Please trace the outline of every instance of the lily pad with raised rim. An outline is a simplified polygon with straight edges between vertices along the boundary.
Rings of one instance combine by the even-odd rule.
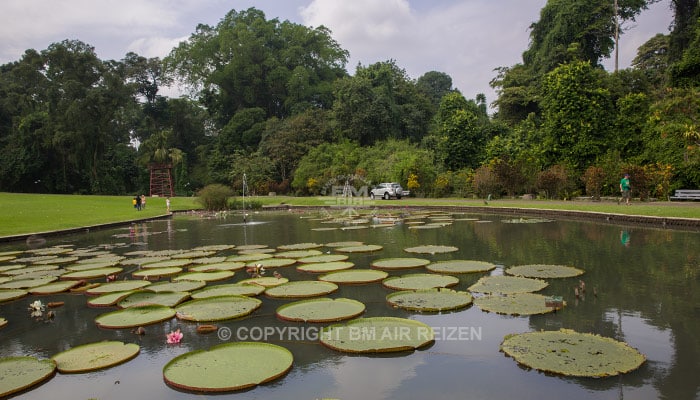
[[[434,333],[432,327],[422,322],[403,318],[388,317],[357,318],[344,324],[331,325],[322,331],[320,337],[320,343],[334,350],[351,353],[374,353],[411,351],[434,343]]]
[[[163,376],[166,383],[171,386],[180,389],[198,392],[221,392],[241,390],[259,385],[276,379],[286,374],[293,365],[293,355],[289,350],[273,344],[257,342],[227,343],[213,347],[208,350],[197,350],[180,355],[167,363],[163,369]]]
[[[403,250],[410,253],[427,254],[433,254],[454,252],[459,250],[456,246],[438,245],[424,245],[422,246],[418,246],[406,248]]]
[[[171,279],[174,281],[189,280],[194,281],[198,281],[211,282],[225,280],[229,279],[234,276],[234,272],[226,270],[217,270],[219,271],[203,272],[190,272],[181,274]]]
[[[353,318],[362,314],[365,310],[365,305],[357,300],[344,298],[331,299],[329,298],[314,299],[298,301],[281,306],[277,309],[276,314],[278,318],[289,321],[295,321],[315,323],[340,321]]]
[[[119,263],[115,261],[110,261],[108,262],[101,262],[81,264],[75,264],[68,266],[65,268],[67,271],[74,272],[82,271],[91,270],[116,266]],[[119,264],[122,265],[124,264]]]
[[[287,283],[266,289],[265,294],[270,297],[275,298],[302,298],[326,295],[338,290],[338,286],[332,282],[316,281],[293,281]]]
[[[481,278],[474,284],[468,288],[469,291],[474,292],[490,294],[496,293],[505,294],[535,292],[544,289],[548,284],[547,282],[537,279],[509,276],[489,276]]]
[[[60,279],[65,280],[73,280],[92,279],[104,277],[115,274],[121,273],[124,269],[120,267],[107,267],[105,268],[99,268],[72,272],[61,275]]]
[[[29,293],[36,295],[41,295],[61,293],[62,292],[67,291],[74,287],[79,285],[81,283],[78,281],[58,281],[29,289]]]
[[[388,258],[380,259],[372,261],[370,265],[373,268],[385,270],[392,270],[409,269],[422,267],[430,264],[430,260],[418,258],[413,258],[408,257],[404,258]]]
[[[0,291],[0,303],[17,299],[24,297],[28,294],[28,290],[18,289],[4,289]]]
[[[586,377],[602,377],[613,376],[632,371],[640,367],[646,359],[644,355],[627,344],[613,339],[592,334],[576,332],[572,330],[563,329],[558,331],[549,331],[531,332],[506,336],[500,347],[501,351],[513,358],[520,364],[541,371],[569,376]]]
[[[182,272],[182,267],[164,267],[162,268],[151,268],[139,270],[132,273],[132,277],[139,279],[157,280],[161,278],[166,277],[172,276]]]
[[[396,307],[412,311],[437,312],[455,310],[469,306],[473,299],[469,293],[439,288],[436,289],[416,290],[418,291],[411,290],[401,291],[389,294],[386,297],[388,303]]]
[[[8,321],[5,318],[1,317],[0,318],[0,328],[2,328],[7,325]]]
[[[98,286],[90,289],[85,292],[89,295],[100,295],[112,292],[120,292],[139,289],[149,285],[152,283],[148,281],[138,280],[127,280],[125,281],[121,281],[105,283]]]
[[[248,250],[263,249],[268,248],[268,246],[267,245],[257,244],[251,244],[249,245],[244,245],[236,246],[235,250],[239,251]]]
[[[352,268],[355,264],[351,262],[347,261],[338,261],[334,262],[329,262],[317,263],[305,264],[295,267],[299,271],[310,273],[326,273],[336,271],[344,270]]]
[[[254,267],[258,265],[265,268],[272,268],[285,267],[290,266],[296,263],[296,259],[290,258],[274,258],[270,259],[261,260],[257,261],[246,264],[246,267]]]
[[[339,247],[334,250],[345,253],[363,253],[379,251],[383,249],[383,247],[379,245],[360,245],[356,246]]]
[[[206,286],[206,282],[200,281],[184,280],[173,282],[160,282],[154,283],[148,286],[148,290],[154,292],[189,292],[200,289]]]
[[[125,362],[137,356],[140,350],[140,346],[132,343],[128,344],[118,341],[104,341],[100,342],[92,343],[77,346],[57,354],[52,357],[56,364],[58,371],[62,373],[80,373],[98,370],[111,367]]]
[[[152,292],[147,290],[132,293],[118,301],[117,304],[120,308],[125,308],[144,305],[160,305],[170,307],[174,307],[186,300],[190,297],[190,293],[184,292]]]
[[[96,324],[102,328],[118,329],[123,328],[130,328],[158,323],[172,318],[175,314],[175,310],[169,307],[157,305],[148,305],[146,306],[131,307],[103,314],[95,318]]]
[[[193,272],[203,272],[220,271],[224,270],[229,271],[235,271],[245,268],[245,262],[227,261],[207,264],[203,264],[188,268],[188,271]]]
[[[449,260],[445,261],[441,261],[430,264],[426,266],[427,271],[445,274],[461,274],[468,273],[487,272],[496,268],[495,264],[483,261],[471,260]]]
[[[459,284],[459,278],[447,275],[420,273],[417,274],[409,274],[401,276],[391,277],[387,278],[382,281],[382,286],[395,290],[421,290],[435,288],[441,288],[453,286]]]
[[[56,364],[53,360],[47,359],[41,360],[34,357],[24,356],[6,357],[0,358],[0,397],[4,397],[24,390],[41,383],[52,377],[55,372]]]
[[[279,278],[275,277],[258,277],[256,278],[250,278],[242,280],[238,282],[239,284],[256,285],[266,287],[272,287],[287,283],[289,280],[283,277]]]
[[[381,281],[387,277],[388,277],[388,273],[384,271],[365,269],[363,270],[356,270],[340,271],[328,273],[321,276],[318,279],[322,281],[331,282],[338,284],[361,284],[377,282]]]
[[[240,262],[246,263],[251,262],[267,259],[273,258],[273,254],[261,253],[250,253],[246,254],[241,254],[234,256],[227,257],[227,261]]]
[[[192,264],[192,259],[169,259],[167,260],[147,263],[141,264],[141,268],[147,269],[156,268],[179,267],[184,267]]]
[[[192,293],[191,296],[194,299],[206,298],[211,297],[226,295],[255,296],[259,295],[265,290],[264,286],[248,284],[233,283],[235,284],[224,284],[207,287]]]
[[[305,264],[316,263],[322,263],[344,261],[350,257],[348,255],[340,254],[324,254],[321,255],[305,257],[297,259],[297,262]]]
[[[474,299],[474,304],[484,311],[510,315],[530,315],[550,313],[558,308],[546,306],[546,302],[547,296],[533,293],[514,293],[516,294],[502,295],[496,294],[479,297]]]
[[[11,289],[28,289],[48,284],[59,279],[56,277],[41,277],[43,278],[26,279],[14,280],[0,284],[0,290]]]
[[[132,290],[127,291],[115,292],[108,293],[92,298],[88,299],[87,305],[91,307],[110,307],[116,305],[119,301],[128,296],[136,292]]]
[[[325,244],[324,246],[327,247],[335,248],[342,247],[347,247],[360,246],[364,245],[364,242],[358,241],[342,241],[338,242],[330,242]]]
[[[274,254],[274,257],[279,258],[295,259],[300,258],[316,256],[324,254],[321,251],[313,249],[307,250],[293,250],[281,252]]]
[[[322,247],[322,245],[321,244],[313,243],[296,243],[298,244],[294,244],[282,245],[278,246],[277,249],[282,251],[299,250],[303,250],[316,249]]]
[[[528,265],[524,265],[514,266],[506,269],[504,272],[510,275],[531,278],[541,278],[545,279],[550,278],[565,278],[578,276],[583,274],[586,271],[571,266],[559,265],[535,264],[530,264]]]
[[[176,307],[176,315],[179,319],[191,321],[202,322],[218,321],[232,319],[242,317],[250,314],[261,306],[262,302],[256,298],[245,296],[228,295],[226,296],[216,296],[191,300]]]

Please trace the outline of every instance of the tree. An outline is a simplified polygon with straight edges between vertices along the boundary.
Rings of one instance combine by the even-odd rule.
[[[457,91],[444,96],[436,116],[437,124],[437,134],[440,139],[440,153],[444,156],[443,163],[447,169],[454,171],[467,167],[474,168],[480,164],[484,157],[484,147],[488,139],[488,127],[490,123],[484,110],[479,108],[475,101],[468,101]]]
[[[435,71],[429,71],[417,79],[416,84],[416,88],[428,98],[433,109],[433,113],[437,111],[443,96],[453,90],[452,84],[453,86],[452,78],[446,73]]]

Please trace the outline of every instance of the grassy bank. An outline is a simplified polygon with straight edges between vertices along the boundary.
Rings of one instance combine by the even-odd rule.
[[[137,211],[133,208],[130,196],[88,196],[0,193],[0,237],[44,232],[155,217],[166,213],[165,198],[148,198],[146,210]],[[377,200],[371,202],[367,199],[354,204],[373,207],[378,206],[464,206],[534,208],[558,210],[569,210],[634,215],[685,218],[700,218],[700,202],[636,202],[629,206],[619,205],[615,202],[516,200],[500,200],[490,201],[487,206],[483,200],[453,199],[425,199],[406,198],[399,200]],[[344,202],[331,198],[275,196],[271,197],[261,196],[245,199],[267,206],[285,205],[306,206],[326,206],[330,205],[343,206]],[[171,211],[196,209],[200,207],[192,197],[176,197],[171,199]]]

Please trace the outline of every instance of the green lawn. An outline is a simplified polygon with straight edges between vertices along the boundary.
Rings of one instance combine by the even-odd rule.
[[[0,237],[91,226],[100,224],[155,217],[166,214],[165,198],[148,198],[146,210],[137,211],[133,208],[130,196],[88,196],[0,193]],[[459,199],[427,199],[406,198],[399,200],[377,200],[371,202],[367,199],[360,201],[359,205],[372,206],[473,206],[535,208],[559,210],[570,210],[666,217],[700,218],[700,202],[635,202],[630,206],[619,205],[615,202],[520,200],[494,200],[485,205],[483,200]],[[344,205],[335,198],[272,196],[246,198],[247,201],[253,200],[267,206],[281,205],[312,206]],[[196,209],[200,207],[192,197],[176,197],[171,199],[171,207],[172,211]]]

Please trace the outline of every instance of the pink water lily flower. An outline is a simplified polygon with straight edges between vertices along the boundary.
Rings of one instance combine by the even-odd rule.
[[[166,342],[169,344],[175,344],[180,343],[180,342],[183,337],[183,335],[179,329],[176,330],[171,332],[166,335],[167,339]]]

